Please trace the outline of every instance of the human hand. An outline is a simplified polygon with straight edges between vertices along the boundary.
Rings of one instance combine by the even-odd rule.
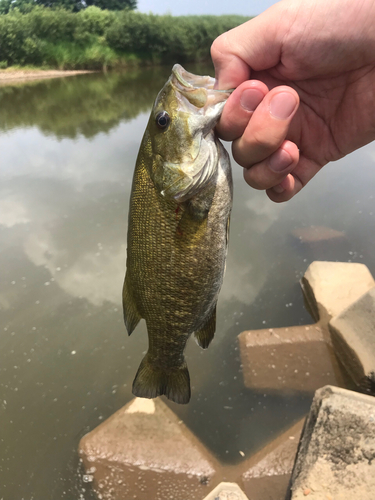
[[[327,163],[338,159],[375,139],[375,0],[351,1],[353,0],[284,0],[250,21],[218,37],[212,45],[211,52],[216,71],[217,87],[222,89],[237,87],[228,100],[217,128],[219,136],[225,140],[231,140],[234,159],[243,167],[246,183],[257,189],[265,189],[270,199],[276,202],[288,201]]]

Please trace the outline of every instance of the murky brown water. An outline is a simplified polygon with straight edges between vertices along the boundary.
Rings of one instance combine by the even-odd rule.
[[[171,71],[168,67],[125,74],[91,75],[0,88],[0,444],[0,500],[91,499],[78,471],[77,446],[80,438],[131,399],[131,383],[147,343],[144,323],[128,338],[122,321],[121,290],[124,275],[128,201],[134,164],[152,101]],[[235,196],[227,270],[219,302],[216,339],[206,352],[190,341],[187,351],[193,393],[191,403],[185,407],[167,403],[221,460],[232,463],[242,460],[239,449],[248,456],[308,411],[312,394],[263,394],[243,388],[236,336],[245,329],[294,325],[312,322],[304,309],[298,281],[312,260],[363,261],[375,275],[375,145],[371,145],[341,161],[326,167],[297,198],[282,206],[271,203],[263,193],[252,190],[242,180],[242,169],[234,164]],[[312,225],[326,226],[346,233],[346,239],[337,244],[303,245],[290,234],[294,229]],[[187,67],[203,74],[208,68]]]

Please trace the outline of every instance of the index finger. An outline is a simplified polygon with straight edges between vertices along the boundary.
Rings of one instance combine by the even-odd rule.
[[[211,47],[211,55],[215,70],[216,81],[215,88],[223,90],[235,88],[243,82],[250,79],[250,68],[243,59],[232,51],[229,32],[221,35],[214,41]]]
[[[251,70],[260,71],[276,66],[280,61],[282,42],[288,23],[284,24],[280,18],[281,3],[273,6],[258,16],[221,35],[215,39],[211,47],[211,55],[215,69],[218,89],[227,89],[236,87],[244,81],[249,79]]]

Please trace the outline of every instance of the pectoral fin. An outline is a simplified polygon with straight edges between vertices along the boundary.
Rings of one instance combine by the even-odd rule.
[[[208,348],[209,345],[213,339],[216,327],[216,304],[209,318],[202,328],[195,333],[195,337],[198,345],[204,349]]]
[[[131,334],[139,322],[141,318],[141,316],[138,311],[135,303],[131,293],[131,287],[128,279],[128,275],[126,275],[123,290],[123,311],[125,324],[129,335]]]

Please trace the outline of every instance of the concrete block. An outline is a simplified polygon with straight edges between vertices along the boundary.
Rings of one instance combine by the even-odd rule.
[[[321,328],[316,325],[254,330],[242,332],[239,336],[239,341],[245,387],[268,390],[289,390],[312,391],[327,384],[342,385],[343,383],[338,364],[331,347],[326,343]]]
[[[301,286],[303,291],[306,306],[315,321],[320,321],[327,324],[331,318],[335,316],[369,290],[375,286],[375,281],[365,264],[353,263],[314,261],[308,268],[304,276],[301,281]]]
[[[202,500],[207,494],[208,486],[215,474],[217,465],[204,447],[169,408],[159,399],[152,400],[137,398],[122,408],[100,425],[81,439],[78,449],[86,471],[85,482],[92,482],[94,490],[101,500],[113,500],[135,499],[140,500],[164,500],[168,499],[179,500]]]
[[[280,436],[270,443],[258,453],[249,459],[245,464],[246,470],[242,476],[242,482],[245,492],[251,500],[285,500],[298,446],[301,433],[305,419],[302,419]]]
[[[247,496],[244,493],[237,484],[233,483],[226,482],[222,482],[213,490],[206,496],[204,500],[248,500]]]
[[[350,376],[357,385],[370,392],[375,392],[375,288],[372,288],[370,291],[363,295],[355,302],[330,321],[329,326],[331,334],[333,346],[338,357]]]
[[[328,242],[342,240],[346,237],[345,233],[328,227],[322,226],[308,226],[306,227],[302,227],[292,230],[291,234],[303,244],[315,244],[324,242]]]
[[[348,390],[327,386],[316,392],[303,432],[295,465],[292,473],[291,492],[290,499],[295,500],[374,500],[375,496],[375,399],[371,396],[359,394]]]

